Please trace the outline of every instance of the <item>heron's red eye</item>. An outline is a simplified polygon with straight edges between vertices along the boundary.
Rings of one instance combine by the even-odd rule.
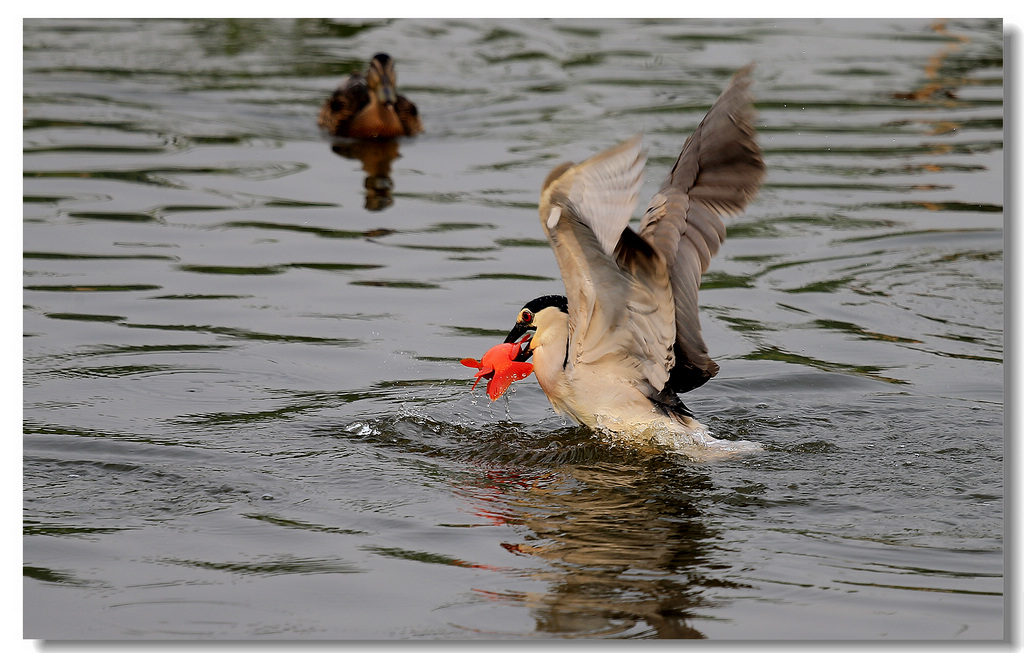
[[[520,321],[525,324],[531,323],[533,319],[533,313],[527,309],[523,309],[520,314]]]

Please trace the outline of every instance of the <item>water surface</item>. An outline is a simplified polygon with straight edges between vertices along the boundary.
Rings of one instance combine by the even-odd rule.
[[[1003,25],[987,20],[376,20],[95,20],[24,21],[23,385],[24,635],[36,639],[466,639],[580,637],[754,639],[999,639],[1003,637]],[[761,441],[764,453],[710,464],[618,447],[554,414],[533,378],[491,405],[457,359],[480,355],[506,332],[524,301],[562,288],[535,212],[539,186],[554,164],[586,157],[641,131],[650,153],[644,205],[734,69],[755,60],[758,125],[768,170],[765,188],[744,216],[735,221],[701,288],[703,334],[722,372],[684,399],[717,437]],[[383,49],[397,61],[400,89],[420,106],[426,134],[386,146],[331,144],[315,128],[318,106],[341,79]]]

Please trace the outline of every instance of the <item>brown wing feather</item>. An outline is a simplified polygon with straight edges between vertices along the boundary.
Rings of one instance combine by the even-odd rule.
[[[737,216],[755,196],[764,176],[765,168],[753,125],[754,113],[750,88],[752,82],[750,65],[737,72],[684,146],[670,174],[651,202],[641,224],[640,233],[664,258],[671,272],[672,286],[676,309],[676,363],[669,380],[669,390],[685,392],[701,385],[718,372],[718,365],[710,358],[701,334],[697,298],[701,278],[726,237],[723,216]]]
[[[415,104],[408,100],[405,96],[399,95],[395,103],[395,109],[406,136],[413,136],[423,132],[423,127],[418,110]]]
[[[358,74],[353,74],[322,105],[318,119],[318,125],[333,135],[340,136],[346,136],[353,120],[370,101],[365,78]]]

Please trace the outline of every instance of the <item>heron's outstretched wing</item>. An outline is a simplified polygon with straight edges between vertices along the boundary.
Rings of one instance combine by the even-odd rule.
[[[567,292],[570,334],[566,366],[608,365],[606,373],[649,385],[648,391],[654,395],[664,387],[674,362],[675,321],[669,272],[662,257],[627,225],[637,201],[646,156],[638,135],[577,165],[564,164],[551,171],[541,191],[540,219],[554,251]]]
[[[702,337],[698,313],[697,295],[702,275],[727,235],[722,217],[738,215],[756,194],[765,173],[765,167],[753,128],[754,113],[750,91],[752,65],[748,65],[735,74],[695,131],[686,142],[670,174],[652,200],[642,220],[639,233],[663,257],[670,272],[672,291],[675,303],[675,363],[668,388],[676,392],[685,392],[701,385],[718,372],[718,365],[710,358]]]

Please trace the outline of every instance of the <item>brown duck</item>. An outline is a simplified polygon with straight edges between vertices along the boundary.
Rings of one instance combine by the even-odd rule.
[[[396,77],[394,60],[387,54],[379,53],[372,58],[366,75],[353,74],[323,103],[317,123],[334,136],[368,139],[382,139],[416,135],[423,130],[416,105],[396,91]]]

